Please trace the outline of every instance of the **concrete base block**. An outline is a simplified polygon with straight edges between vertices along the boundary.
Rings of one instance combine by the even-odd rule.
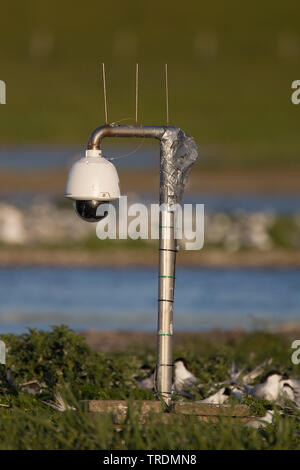
[[[172,422],[175,420],[194,419],[198,421],[211,422],[216,422],[222,418],[226,418],[246,422],[252,419],[248,405],[217,405],[183,402],[175,402],[170,410],[167,411],[163,402],[146,400],[142,401],[136,401],[128,402],[124,400],[86,400],[81,402],[83,409],[90,414],[108,414],[112,415],[115,423],[119,424],[125,421],[130,406],[133,413],[137,413],[141,421],[145,422],[152,416],[154,420],[157,416],[164,423]]]

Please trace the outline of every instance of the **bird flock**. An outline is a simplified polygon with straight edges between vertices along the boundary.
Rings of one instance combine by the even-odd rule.
[[[203,395],[207,384],[201,383],[193,373],[189,370],[185,359],[181,357],[174,361],[174,380],[172,386],[172,395],[182,401],[186,398],[193,399],[196,404],[223,405],[231,399],[240,402],[247,396],[253,397],[259,400],[265,400],[271,403],[265,406],[266,412],[265,416],[256,418],[245,425],[258,429],[272,423],[274,416],[274,408],[278,409],[280,415],[292,411],[300,412],[300,379],[290,378],[285,374],[275,370],[271,370],[262,378],[266,368],[270,368],[273,359],[266,360],[253,370],[245,374],[245,368],[238,370],[234,361],[233,361],[225,381],[216,383],[208,389],[207,396],[200,400],[195,400],[197,391]],[[144,378],[137,381],[140,389],[156,393],[155,378],[155,371],[143,365],[142,369],[144,374],[149,374]],[[74,407],[67,404],[57,390],[54,396],[55,401],[43,401],[43,403],[56,410],[62,412],[69,410],[76,411]],[[44,390],[46,384],[41,384],[35,380],[18,385],[20,389],[34,395],[39,394]],[[10,369],[8,367],[6,375],[7,383],[10,387],[15,388]],[[0,404],[1,408],[10,406],[5,404]],[[254,383],[261,377],[260,383]]]
[[[285,409],[296,409],[300,412],[300,380],[292,378],[275,370],[270,371],[262,378],[260,383],[254,384],[254,381],[263,375],[266,368],[272,363],[272,359],[268,359],[250,372],[244,374],[244,369],[238,370],[234,361],[228,373],[228,377],[225,381],[215,384],[209,389],[208,396],[201,400],[194,402],[202,404],[222,405],[229,401],[229,397],[240,402],[248,395],[257,399],[266,400],[272,403],[266,406],[266,415],[249,422],[247,425],[256,428],[264,427],[272,422],[274,415],[272,404],[277,405],[280,410]],[[188,370],[187,364],[184,358],[178,358],[174,363],[174,381],[172,387],[172,392],[179,395],[183,401],[184,398],[193,399],[196,391],[201,391],[204,387],[192,372]],[[155,371],[149,376],[139,381],[139,388],[150,391],[155,391]],[[283,410],[278,412],[282,414]]]

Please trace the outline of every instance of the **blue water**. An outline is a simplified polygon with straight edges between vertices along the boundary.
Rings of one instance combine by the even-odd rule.
[[[84,145],[70,146],[52,147],[48,146],[16,147],[6,147],[0,146],[0,170],[29,171],[65,170],[70,168],[73,162],[84,155],[85,149]],[[274,211],[278,213],[296,213],[300,211],[300,194],[273,195],[263,194],[217,194],[201,193],[201,181],[199,187],[199,194],[186,195],[183,202],[204,203],[206,211],[221,211],[232,212],[237,210],[250,211]],[[147,169],[159,167],[159,147],[157,143],[146,143],[142,141],[133,141],[124,147],[116,146],[115,141],[112,142],[108,140],[103,142],[103,151],[106,156],[117,157],[113,162],[118,169]],[[15,191],[6,195],[0,195],[7,200],[12,200],[18,202],[26,200],[30,201],[34,195],[20,194]],[[153,195],[140,196],[145,201],[153,201]]]
[[[153,331],[156,327],[157,305],[157,270],[151,269],[37,268],[0,268],[0,333],[9,332],[21,333],[28,327],[48,328],[49,325],[65,323],[77,330],[93,328]],[[300,269],[178,269],[174,315],[174,330],[206,330],[212,328],[230,329],[240,327],[250,329],[277,325],[287,322],[300,322]]]
[[[85,155],[86,145],[78,145],[76,146],[66,146],[56,147],[48,146],[6,147],[0,146],[0,169],[6,170],[23,171],[25,170],[30,171],[57,170],[69,168],[73,162]],[[114,162],[119,168],[143,169],[159,167],[159,145],[154,143],[148,144],[136,141],[129,143],[124,147],[117,146],[112,142],[105,141],[102,147],[104,155],[109,158],[117,158]]]
[[[241,210],[247,212],[273,212],[281,214],[292,214],[300,212],[300,194],[218,194],[200,193],[196,195],[186,195],[183,199],[182,203],[192,203],[205,204],[205,212],[213,212],[217,211],[230,213]]]

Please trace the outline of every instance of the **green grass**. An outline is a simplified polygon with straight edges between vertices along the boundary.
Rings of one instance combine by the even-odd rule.
[[[129,403],[134,399],[153,399],[152,394],[139,390],[136,379],[143,376],[140,370],[142,364],[155,365],[155,351],[141,344],[131,346],[124,352],[99,353],[91,350],[85,343],[82,337],[62,325],[47,332],[32,330],[20,336],[5,335],[1,337],[7,344],[7,366],[12,370],[12,383],[6,381],[6,366],[1,366],[0,402],[12,406],[8,408],[0,408],[0,449],[215,449],[300,449],[300,424],[297,415],[277,415],[273,424],[260,431],[246,428],[243,424],[221,419],[217,424],[196,422],[192,417],[170,424],[161,423],[158,416],[152,416],[147,424],[140,424],[137,411]],[[227,378],[227,372],[233,357],[238,365],[251,369],[267,358],[273,357],[272,367],[296,376],[299,368],[291,363],[290,343],[283,337],[261,332],[237,336],[234,340],[221,338],[219,342],[196,335],[187,343],[175,348],[175,356],[184,355],[189,362],[189,367],[201,381],[209,385]],[[112,416],[88,416],[78,405],[78,399],[127,399],[129,404],[129,412],[121,431],[115,427]],[[41,402],[53,398],[54,390],[60,390],[68,402],[77,408],[76,412],[68,411],[61,414]],[[44,386],[42,394],[33,396],[20,389],[20,383],[36,379]],[[253,415],[264,415],[267,402],[248,398],[244,401],[249,405]]]
[[[300,237],[299,226],[293,218],[286,216],[281,216],[283,217],[278,217],[273,225],[270,230],[270,235],[274,245],[283,248],[288,249],[292,248],[299,247],[300,241]]]
[[[112,14],[110,5],[91,0],[84,2],[62,2],[46,0],[40,5],[32,0],[26,0],[17,9],[8,2],[1,6],[1,78],[7,82],[7,105],[0,108],[0,141],[20,144],[46,142],[51,143],[74,142],[86,143],[89,133],[103,121],[103,105],[100,75],[100,63],[106,61],[110,121],[134,122],[134,68],[137,60],[140,64],[140,119],[143,124],[165,123],[164,85],[163,81],[164,63],[168,61],[169,69],[171,122],[182,127],[195,137],[201,148],[202,161],[226,164],[230,166],[297,166],[300,148],[298,125],[300,108],[291,104],[291,82],[299,77],[299,2],[291,0],[283,5],[266,0],[258,5],[249,1],[246,5],[237,0],[200,3],[195,0],[188,1],[184,9],[180,0],[160,2],[117,1]],[[280,40],[292,54],[279,55]],[[210,54],[208,44],[217,41],[216,54]],[[42,48],[42,52],[34,51],[34,44]]]
[[[115,427],[110,416],[90,417],[80,411],[61,414],[45,410],[37,409],[31,413],[20,411],[2,413],[0,424],[0,432],[1,438],[0,449],[42,449],[105,450],[135,450],[139,449],[154,450],[186,450],[190,449],[221,450],[228,449],[241,450],[274,450],[299,449],[299,423],[293,418],[276,417],[275,424],[261,431],[247,428],[240,423],[233,424],[225,419],[216,424],[207,424],[196,422],[191,418],[184,423],[163,424],[155,417],[147,424],[140,425],[135,412],[129,413],[126,422],[121,431]]]

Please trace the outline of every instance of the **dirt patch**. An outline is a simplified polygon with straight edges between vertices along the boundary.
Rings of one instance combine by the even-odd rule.
[[[101,352],[124,351],[128,349],[129,347],[134,348],[140,345],[152,348],[156,348],[156,341],[157,337],[155,332],[144,332],[138,331],[134,332],[130,331],[121,331],[115,330],[103,331],[89,330],[82,333],[87,343],[91,348]],[[223,344],[229,341],[235,341],[242,337],[245,333],[241,330],[234,330],[225,332],[218,330],[213,330],[209,332],[199,332],[195,333],[189,332],[177,332],[174,336],[174,346],[180,346],[188,343],[200,341],[203,339]]]
[[[216,194],[227,193],[299,193],[300,189],[300,168],[285,169],[279,168],[272,169],[250,170],[218,168],[208,169],[197,166],[191,172],[186,190],[188,192],[212,192]],[[17,172],[3,171],[0,175],[0,192],[8,193],[15,192],[17,187],[19,192],[32,192],[52,193],[63,198],[68,171],[26,172]],[[159,171],[120,171],[120,178],[122,194],[126,194],[132,192],[150,193],[157,194],[159,185]]]
[[[18,247],[11,247],[7,246],[0,248],[0,266],[43,266],[66,267],[70,266],[79,267],[114,267],[118,268],[151,267],[156,267],[158,262],[158,253],[156,249],[142,250],[144,249],[118,249],[116,241],[116,248],[103,249],[90,251],[81,249],[50,249]],[[254,268],[261,267],[268,268],[279,267],[283,268],[300,267],[300,251],[276,250],[268,252],[247,251],[232,253],[219,249],[205,249],[198,251],[180,251],[177,257],[177,267],[212,267],[216,268],[237,267],[245,267]]]
[[[126,351],[128,348],[133,349],[138,348],[139,346],[152,348],[156,348],[156,332],[126,331],[110,330],[106,331],[88,330],[82,333],[82,334],[89,346],[95,350],[106,353],[114,351]],[[237,342],[249,333],[239,329],[235,330],[223,331],[216,329],[205,332],[177,332],[174,336],[174,346],[177,347],[202,341],[204,340],[220,346],[227,343]],[[279,328],[270,330],[271,333],[284,337],[288,340],[293,340],[297,337],[300,337],[300,323],[296,324],[282,324]]]

